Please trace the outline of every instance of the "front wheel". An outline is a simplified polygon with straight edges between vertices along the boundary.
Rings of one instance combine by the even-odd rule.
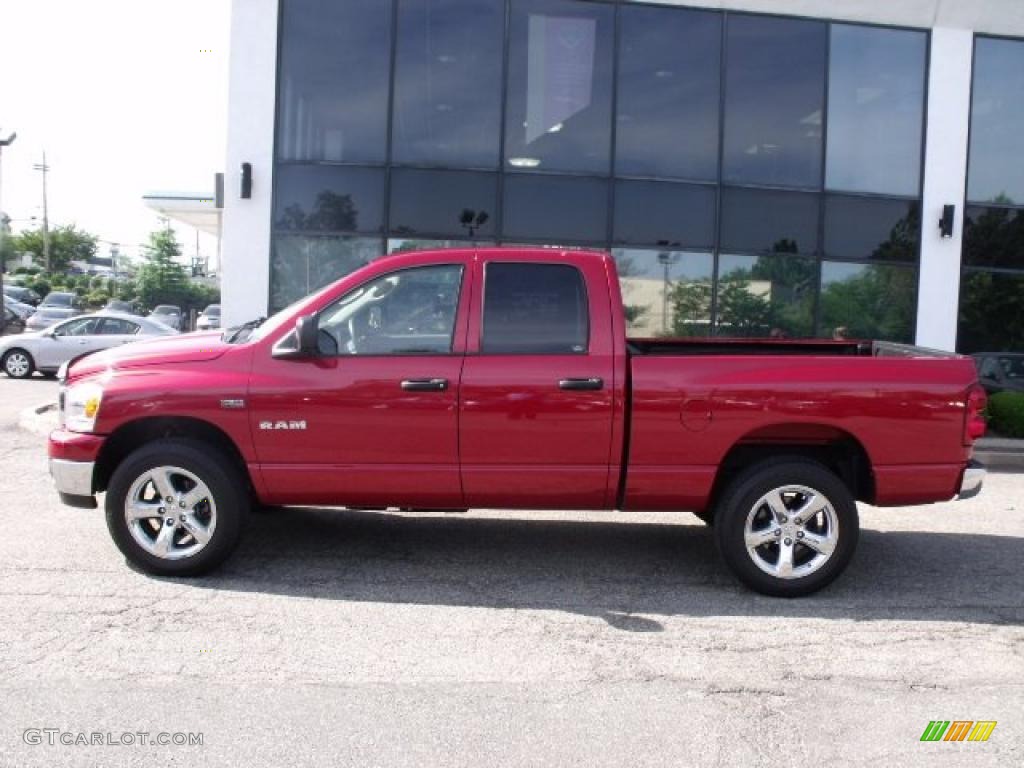
[[[219,451],[198,441],[183,439],[164,439],[146,446],[129,455],[114,472],[108,487],[105,504],[108,529],[116,545],[130,562],[150,574],[164,576],[190,576],[203,574],[219,566],[235,549],[249,511],[249,496],[239,470]]]
[[[852,558],[859,534],[859,523],[855,500],[844,482],[826,467],[814,461],[793,457],[762,462],[741,473],[726,489],[719,501],[715,516],[715,536],[720,553],[733,574],[751,589],[772,596],[795,597],[810,594],[826,586],[840,575]]]
[[[22,349],[12,349],[5,354],[3,358],[3,367],[4,371],[9,378],[22,379],[30,377],[35,369],[34,361],[29,353]]]

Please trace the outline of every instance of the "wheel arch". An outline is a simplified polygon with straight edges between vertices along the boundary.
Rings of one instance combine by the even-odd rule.
[[[97,458],[94,474],[94,488],[97,493],[106,490],[112,475],[121,462],[136,449],[155,440],[167,438],[187,438],[215,447],[229,459],[246,481],[249,495],[254,495],[253,483],[246,463],[238,447],[228,434],[216,425],[198,418],[181,416],[154,416],[131,421],[122,425],[107,437]]]

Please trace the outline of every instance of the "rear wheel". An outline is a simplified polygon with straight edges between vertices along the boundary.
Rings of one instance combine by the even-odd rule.
[[[166,439],[148,445],[130,454],[115,471],[108,486],[105,505],[108,529],[116,545],[128,560],[149,574],[168,576],[187,576],[203,574],[219,566],[234,551],[249,511],[249,496],[238,469],[220,452],[198,441],[183,439]]]
[[[35,369],[34,361],[31,355],[25,350],[16,348],[8,351],[3,358],[3,367],[4,371],[9,377],[17,379],[22,379],[30,377]]]
[[[725,490],[716,509],[715,522],[716,541],[724,560],[736,577],[750,588],[767,595],[793,597],[810,594],[828,585],[846,568],[855,550],[859,532],[859,523],[855,500],[843,481],[827,468],[819,463],[795,457],[775,459],[757,464],[739,475]]]

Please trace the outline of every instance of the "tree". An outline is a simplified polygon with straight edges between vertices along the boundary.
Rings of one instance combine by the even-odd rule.
[[[174,304],[183,307],[191,303],[192,293],[185,268],[178,260],[181,256],[182,250],[173,231],[169,229],[161,229],[150,234],[147,248],[146,261],[139,270],[136,285],[138,296],[144,305],[151,307],[161,303]]]
[[[49,245],[50,257],[49,272],[54,273],[63,273],[67,271],[72,260],[86,262],[94,256],[97,250],[97,237],[71,224],[57,227],[49,231]],[[15,252],[31,253],[36,263],[45,267],[45,247],[42,228],[23,231],[13,239]]]

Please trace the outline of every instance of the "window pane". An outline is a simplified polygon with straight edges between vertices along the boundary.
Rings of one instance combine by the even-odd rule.
[[[986,266],[1015,269],[1024,269],[1024,211],[1011,209],[995,208],[967,207],[964,222],[963,258],[965,264],[976,266]],[[1024,303],[1024,295],[1020,299]]]
[[[621,8],[616,141],[616,173],[714,180],[717,176],[720,75],[721,14],[665,8],[636,6]]]
[[[396,169],[392,172],[391,187],[390,233],[402,235],[430,234],[488,238],[493,236],[496,210],[497,174],[450,171],[433,171],[405,169]]]
[[[818,246],[818,220],[819,200],[816,195],[790,192],[771,192],[743,189],[724,189],[723,193],[722,212],[722,250],[764,251],[782,253],[816,253]]]
[[[611,5],[567,0],[512,0],[506,128],[506,167],[607,173],[609,169],[613,26],[614,10]]]
[[[387,254],[420,250],[454,249],[480,247],[494,247],[494,241],[461,241],[453,240],[392,238],[387,241]]]
[[[274,227],[286,230],[378,232],[382,230],[383,216],[384,172],[379,169],[324,166],[278,166],[277,170]]]
[[[581,354],[587,351],[589,328],[589,312],[583,279],[578,269],[569,265],[546,264],[502,263],[490,262],[486,267],[481,351],[491,354]]]
[[[614,236],[615,242],[658,245],[685,246],[700,248],[712,248],[714,241],[715,207],[716,192],[714,187],[661,182],[633,181],[617,181],[615,195]]]
[[[917,262],[920,224],[920,204],[916,201],[890,200],[867,198],[827,196],[825,206],[825,255],[845,259],[874,259]]]
[[[400,0],[398,8],[398,38],[396,55],[392,153],[395,162],[430,163],[445,165],[497,167],[498,161],[504,10],[504,0]]]
[[[965,272],[961,280],[958,336],[957,345],[958,351],[965,353],[984,351],[1024,351],[1024,274],[1006,274],[987,272]]]
[[[782,338],[811,336],[813,329],[813,310],[817,265],[814,260],[785,256],[763,257],[724,255],[719,259],[719,274],[716,327],[718,335],[741,337],[763,337]]]
[[[504,239],[521,238],[527,240],[546,240],[550,242],[604,241],[606,237],[608,195],[606,182],[596,179],[511,175],[505,177],[504,206]]]
[[[1024,41],[1002,40],[978,37],[975,42],[968,178],[968,200],[976,201],[1024,204]]]
[[[382,241],[377,238],[327,236],[277,235],[274,239],[274,245],[271,257],[270,295],[272,312],[281,309],[302,297],[336,280],[379,257],[382,252]]]
[[[286,160],[312,160],[378,162],[384,161],[386,149],[388,88],[391,40],[391,3],[378,0],[283,0],[278,108],[278,158]]]
[[[826,262],[822,265],[821,308],[821,335],[834,338],[877,339],[908,343],[913,342],[916,310],[917,269],[903,267]]]
[[[821,184],[821,132],[825,71],[825,23],[760,16],[729,15],[727,35],[726,98],[723,177],[729,181],[819,188]]]
[[[139,330],[139,326],[131,321],[119,318],[108,318],[104,318],[99,332],[104,335],[133,335]]]
[[[917,195],[919,190],[924,84],[927,37],[923,32],[834,24],[831,28],[829,80],[826,182],[829,189],[910,195]]]
[[[713,258],[711,254],[664,250],[616,249],[612,252],[616,263],[628,327],[626,332],[633,337],[680,336],[710,336]]]
[[[320,350],[324,355],[379,355],[450,354],[463,268],[457,265],[439,265],[404,270],[379,277],[349,292],[321,313],[319,320]]]

